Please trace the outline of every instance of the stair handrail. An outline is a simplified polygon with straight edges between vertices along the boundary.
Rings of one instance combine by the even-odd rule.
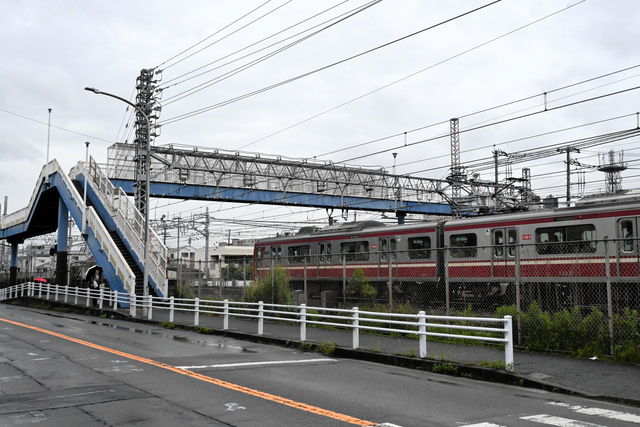
[[[92,156],[90,156],[89,171],[85,166],[85,162],[78,162],[77,173],[85,174],[91,178],[87,181],[92,183],[92,187],[97,195],[106,207],[110,208],[110,215],[116,223],[140,261],[144,260],[144,217],[134,205],[122,189],[114,186]],[[148,272],[153,278],[163,295],[167,295],[167,281],[166,267],[167,249],[154,230],[150,229],[149,236],[149,257],[151,261],[147,266]]]

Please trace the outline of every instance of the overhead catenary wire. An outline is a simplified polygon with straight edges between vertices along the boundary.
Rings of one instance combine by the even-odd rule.
[[[418,31],[378,46],[368,50],[341,60],[285,80],[240,96],[196,110],[170,118],[161,122],[162,125],[166,125],[207,112],[212,110],[259,94],[293,82],[328,69],[383,48],[445,24],[473,13],[500,2],[501,0],[494,1],[435,24]]]

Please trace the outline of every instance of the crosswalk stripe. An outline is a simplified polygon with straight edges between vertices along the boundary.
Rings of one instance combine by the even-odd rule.
[[[572,406],[566,403],[560,402],[548,402],[548,404],[555,406],[564,407],[569,409],[577,413],[589,415],[593,415],[600,416],[606,418],[619,420],[633,423],[640,424],[640,416],[633,414],[599,408],[591,408],[579,406]]]
[[[605,427],[600,425],[582,421],[575,420],[554,416],[543,414],[539,415],[529,416],[519,418],[521,419],[559,427]]]

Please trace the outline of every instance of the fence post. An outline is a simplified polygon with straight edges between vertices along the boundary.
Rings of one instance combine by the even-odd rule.
[[[275,267],[274,263],[275,261],[272,257],[271,262],[271,303],[274,304],[275,302]]]
[[[420,311],[418,314],[418,320],[419,342],[419,354],[420,358],[426,358],[427,354],[427,347],[426,324],[426,320],[425,311]]]
[[[223,330],[228,330],[229,328],[229,300],[225,298],[224,303],[223,323]]]
[[[513,332],[512,317],[508,315],[504,316],[505,322],[505,338],[507,341],[505,344],[505,369],[508,371],[513,372],[515,367],[514,366],[513,341]]]
[[[134,293],[130,293],[130,313],[131,317],[136,317],[136,294]]]
[[[352,348],[356,350],[359,346],[359,308],[357,307],[353,307],[352,310],[353,311],[352,318],[353,318],[352,323]]]
[[[307,258],[305,254],[304,259],[304,300],[305,304],[308,302],[307,297],[308,293],[307,280]]]
[[[99,288],[99,293],[98,306],[101,311],[103,308],[104,291],[102,287]]]
[[[113,294],[113,302],[112,306],[114,310],[117,310],[118,308],[118,301],[119,303],[118,296],[118,292],[116,289]]]
[[[346,254],[342,254],[342,259],[343,263],[342,267],[343,275],[342,273],[343,279],[342,293],[343,295],[343,307],[341,308],[346,308]]]
[[[613,327],[612,295],[610,267],[610,262],[608,250],[608,242],[605,236],[604,243],[604,252],[606,271],[607,300],[608,314],[609,337],[610,339],[610,354],[613,355],[614,344]]]
[[[442,249],[444,261],[443,263],[444,267],[445,279],[446,305],[446,315],[450,317],[450,284],[448,256],[448,249],[444,248],[446,249]]]
[[[146,303],[147,307],[147,318],[148,320],[152,320],[153,299],[153,296],[148,294]]]
[[[197,297],[195,298],[194,309],[194,326],[198,326],[199,324],[199,298]]]
[[[172,296],[170,297],[169,310],[169,322],[172,323],[174,322],[174,296]]]
[[[21,293],[21,297],[24,297],[24,294],[25,286],[28,286],[28,284],[23,284],[22,286]]]
[[[258,320],[258,335],[263,335],[264,315],[264,305],[263,301],[259,301]]]
[[[521,256],[521,246],[515,246],[516,254],[515,258],[516,290],[516,302],[517,336],[518,344],[521,345],[522,337],[522,326],[521,315],[521,262],[520,264]]]
[[[305,343],[306,339],[306,304],[300,304],[300,341]]]
[[[48,282],[47,284],[46,291],[47,296],[46,299],[49,300],[50,298],[51,290],[51,286]]]
[[[87,307],[90,306],[91,294],[91,288],[89,287],[86,292],[86,305]]]
[[[65,285],[64,298],[64,303],[67,303],[68,299],[68,292],[69,286],[67,285]]]
[[[79,289],[80,288],[76,286],[75,289],[75,295],[74,304],[77,305],[78,305]]]
[[[59,286],[57,283],[55,286],[54,301],[58,301],[59,290]]]
[[[42,299],[42,283],[39,283],[38,290],[39,291],[38,294],[38,298],[41,299]]]

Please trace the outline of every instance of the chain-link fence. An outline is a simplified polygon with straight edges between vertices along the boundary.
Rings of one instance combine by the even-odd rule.
[[[186,297],[194,296],[220,299],[227,298],[238,300],[244,299],[246,289],[253,279],[253,264],[251,259],[221,261],[217,260],[208,262],[185,259],[171,259],[168,266],[168,272],[170,288],[175,295]]]
[[[640,259],[635,249],[637,241],[604,241],[555,242],[479,247],[462,247],[405,251],[354,251],[342,254],[275,254],[254,260],[257,279],[272,280],[274,268],[285,269],[292,290],[294,303],[306,302],[309,306],[350,308],[356,306],[372,310],[416,313],[421,310],[436,315],[494,316],[513,315],[517,342],[521,347],[570,351],[574,353],[614,355],[622,359],[640,358]]]

